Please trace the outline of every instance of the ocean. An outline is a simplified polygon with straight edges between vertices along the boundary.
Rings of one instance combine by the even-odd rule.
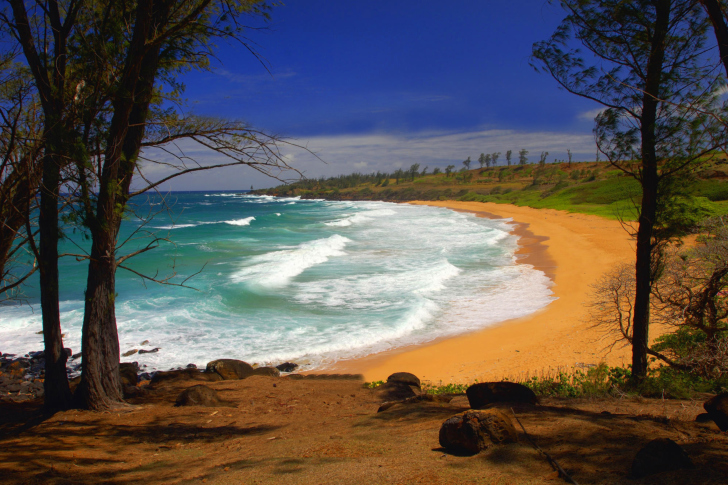
[[[193,287],[166,286],[143,280],[125,269],[117,270],[117,315],[121,352],[138,349],[159,351],[125,357],[121,361],[137,361],[148,370],[164,370],[193,363],[201,367],[216,358],[233,358],[263,365],[294,361],[306,369],[324,369],[339,361],[476,330],[537,311],[553,300],[549,278],[527,264],[516,264],[517,237],[510,234],[508,221],[487,219],[442,208],[380,202],[327,201],[259,196],[228,192],[181,192],[139,198],[135,203],[137,213],[155,216],[144,224],[131,214],[122,226],[120,255],[149,244],[148,234],[166,239],[158,247],[126,262],[138,272],[163,278],[176,273],[172,281]],[[26,303],[0,306],[0,352],[22,354],[43,348],[37,280],[26,289]],[[61,312],[65,346],[80,352],[83,298],[88,265],[69,256],[61,261]],[[90,246],[82,231],[69,230],[61,251],[76,253]]]

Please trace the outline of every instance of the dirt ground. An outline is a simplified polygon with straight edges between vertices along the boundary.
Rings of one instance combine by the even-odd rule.
[[[438,432],[442,421],[469,408],[465,396],[455,396],[451,402],[425,402],[396,406],[377,414],[382,398],[377,391],[364,388],[361,381],[315,378],[294,379],[254,376],[244,380],[201,383],[216,389],[228,404],[220,407],[173,407],[180,390],[202,382],[183,380],[164,383],[130,401],[130,406],[115,412],[67,411],[44,417],[38,403],[0,404],[0,482],[9,484],[144,483],[262,483],[311,484],[333,483],[510,484],[564,483],[540,454],[528,442],[521,431],[519,443],[493,447],[475,456],[453,456],[439,447]],[[546,399],[540,406],[522,405],[512,408],[534,441],[547,452],[580,484],[715,484],[728,482],[728,438],[712,423],[695,422],[705,400],[685,401],[610,398],[606,399]],[[653,438],[669,438],[681,444],[696,465],[694,470],[661,473],[641,480],[630,480],[626,477],[636,451]]]

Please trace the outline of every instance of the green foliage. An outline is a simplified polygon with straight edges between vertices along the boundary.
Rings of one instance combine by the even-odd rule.
[[[560,371],[553,375],[534,376],[521,383],[533,390],[536,394],[544,396],[575,397],[586,397],[603,396],[612,394],[617,390],[625,386],[629,377],[629,372],[619,367],[611,368],[604,363],[600,364],[585,371],[579,370],[569,373]]]
[[[441,385],[423,384],[421,389],[427,394],[435,395],[450,394],[464,394],[468,387],[470,387],[470,384],[459,384],[451,383],[449,384]]]
[[[376,388],[384,384],[384,381],[380,380],[378,381],[368,382],[364,383],[364,387],[370,389]]]
[[[632,382],[631,366],[623,367],[610,367],[603,363],[584,371],[578,370],[570,372],[560,371],[554,374],[528,378],[520,382],[534,391],[537,395],[570,398],[633,395],[648,397],[660,397],[670,399],[685,399],[693,397],[697,393],[718,393],[728,389],[728,377],[710,379],[688,372],[664,366],[650,369],[645,379],[636,385]]]

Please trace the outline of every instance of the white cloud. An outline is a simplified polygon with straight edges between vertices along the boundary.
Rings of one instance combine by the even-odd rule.
[[[555,158],[565,159],[567,147],[578,158],[593,159],[595,151],[594,139],[592,135],[545,132],[521,132],[513,130],[483,130],[474,132],[454,133],[432,132],[409,135],[375,134],[312,137],[305,141],[306,146],[320,157],[326,164],[321,163],[309,154],[298,154],[296,166],[309,177],[330,176],[354,171],[365,165],[368,171],[390,171],[416,163],[433,168],[437,166],[444,167],[449,164],[458,165],[469,156],[476,161],[480,153],[501,152],[499,163],[505,164],[505,152],[509,149],[513,150],[512,160],[517,160],[517,152],[523,148],[529,150],[531,161],[543,151],[549,151],[549,162]]]
[[[522,132],[514,130],[495,129],[459,133],[430,131],[412,134],[374,134],[322,136],[290,140],[303,148],[282,145],[282,154],[285,160],[308,177],[331,176],[359,171],[373,172],[378,170],[389,172],[418,163],[423,166],[444,168],[451,163],[460,168],[462,161],[469,156],[476,161],[480,153],[501,152],[499,163],[505,165],[505,152],[510,149],[514,152],[512,158],[516,163],[519,149],[529,149],[529,161],[536,161],[541,151],[549,151],[548,162],[555,158],[566,159],[566,149],[571,149],[575,160],[593,160],[595,151],[594,139],[591,134],[548,132]],[[268,178],[248,167],[237,167],[232,169],[215,170],[182,177],[162,186],[163,190],[204,190],[208,189],[229,190],[249,188],[251,184],[258,188],[278,185],[278,181]],[[204,165],[224,162],[222,157],[201,147],[189,144],[182,147],[186,155]],[[145,164],[145,174],[152,179],[157,179],[170,172],[164,166]],[[167,159],[158,152],[155,157],[161,160]],[[296,174],[290,173],[282,176],[289,179]]]
[[[594,121],[597,115],[598,115],[607,108],[596,108],[579,114],[577,118],[588,121]]]

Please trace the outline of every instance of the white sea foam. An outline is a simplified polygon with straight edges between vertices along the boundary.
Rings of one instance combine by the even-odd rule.
[[[246,218],[234,220],[228,220],[223,222],[230,225],[239,226],[247,226],[251,224],[251,222],[255,220],[255,216],[251,216]]]
[[[195,227],[199,224],[171,224],[173,225],[157,226],[155,227],[156,229],[169,230],[187,228],[191,227]]]
[[[255,256],[245,263],[245,266],[231,276],[232,282],[249,282],[261,287],[275,288],[287,285],[292,279],[312,267],[326,262],[332,257],[345,255],[343,249],[350,240],[340,235],[334,235],[328,238],[306,242],[293,249],[286,249]]]
[[[209,268],[189,282],[201,292],[155,287],[136,290],[138,283],[120,272],[118,283],[117,318],[122,352],[133,349],[160,347],[160,352],[133,356],[136,361],[151,368],[166,369],[191,363],[202,365],[215,358],[236,358],[258,363],[294,360],[311,369],[339,360],[470,331],[536,311],[553,300],[548,279],[541,271],[513,262],[518,239],[510,235],[508,221],[492,221],[445,209],[372,202],[324,202],[231,194],[208,194],[208,206],[196,213],[194,206],[185,209],[183,221],[191,225],[245,223],[258,216],[260,231],[221,231],[222,226],[175,232],[180,273],[191,274],[207,262]],[[42,348],[39,308],[33,314],[27,306],[0,307],[0,352],[22,353]],[[82,285],[75,295],[61,305],[64,343],[75,351],[79,350],[83,314]],[[284,218],[266,218],[282,205],[294,203]],[[152,271],[160,266],[165,254],[149,255]]]

